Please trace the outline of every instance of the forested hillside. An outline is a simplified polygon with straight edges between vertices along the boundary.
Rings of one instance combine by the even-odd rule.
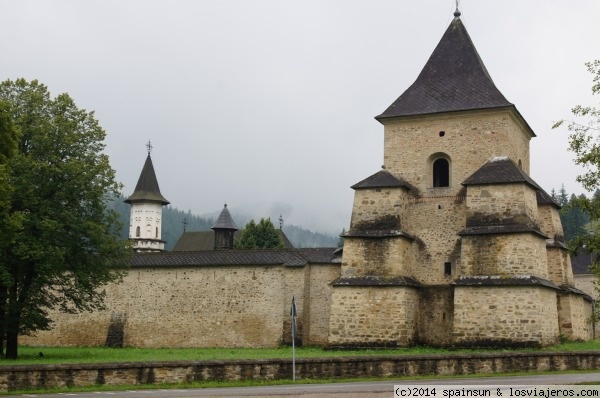
[[[186,231],[205,231],[210,230],[215,221],[214,217],[201,217],[193,214],[189,211],[185,212],[175,207],[169,206],[163,207],[162,226],[162,239],[166,241],[165,246],[166,250],[171,250],[179,238],[183,231],[183,222],[186,221]],[[284,225],[283,229],[286,235],[295,247],[336,247],[338,243],[339,237],[310,231],[294,225]],[[124,239],[128,237],[130,205],[124,202],[125,197],[120,197],[113,200],[109,201],[109,207],[120,213],[120,218],[123,225],[121,235]],[[253,217],[245,216],[233,215],[234,220],[240,229]],[[278,221],[272,220],[276,226]],[[254,217],[257,221],[260,216]]]

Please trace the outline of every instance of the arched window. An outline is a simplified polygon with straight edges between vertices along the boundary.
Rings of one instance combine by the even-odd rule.
[[[136,229],[136,237],[140,237],[141,233],[141,231],[140,226],[137,226]]]
[[[439,158],[433,162],[433,187],[449,187],[449,161],[444,158]]]

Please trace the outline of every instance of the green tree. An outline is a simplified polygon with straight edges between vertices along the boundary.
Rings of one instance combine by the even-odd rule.
[[[16,137],[16,149],[6,158],[5,169],[6,184],[0,184],[8,194],[4,201],[4,216],[10,218],[9,237],[0,240],[0,338],[6,341],[6,358],[16,359],[18,352],[18,336],[51,328],[50,311],[54,309],[71,313],[103,309],[104,284],[120,280],[128,251],[127,243],[117,238],[119,229],[118,214],[105,208],[107,199],[119,194],[120,186],[115,180],[115,173],[103,151],[105,134],[92,113],[79,109],[66,93],[52,99],[46,87],[35,81],[20,80],[0,82],[0,99],[8,108],[13,134],[1,134],[3,148],[5,135]]]
[[[581,201],[585,201],[586,199],[585,195],[576,196],[575,194],[572,194],[566,206],[561,210],[561,221],[563,225],[565,240],[568,242],[578,237],[578,236],[587,234],[586,227],[589,221],[589,217],[587,215],[578,205]]]
[[[552,128],[557,128],[566,123],[569,133],[569,150],[575,154],[575,163],[582,166],[586,169],[585,173],[577,177],[577,181],[581,183],[586,190],[591,191],[597,190],[600,186],[600,135],[600,107],[576,105],[571,111],[575,119],[568,120],[560,120],[554,124]],[[597,230],[592,230],[587,234],[582,234],[576,237],[569,242],[570,249],[575,252],[584,247],[589,251],[596,254],[600,253],[600,235]],[[594,195],[591,199],[581,195],[572,202],[587,214],[590,220],[595,221],[600,219],[600,196]],[[593,76],[592,95],[600,94],[600,59],[586,64],[588,70]],[[600,279],[600,266],[596,261],[591,267],[596,276]],[[596,318],[600,314],[595,314]]]
[[[266,219],[262,218],[257,225],[253,219],[248,222],[242,232],[240,239],[234,242],[234,247],[242,249],[260,249],[281,248],[285,247],[280,235],[269,218]]]

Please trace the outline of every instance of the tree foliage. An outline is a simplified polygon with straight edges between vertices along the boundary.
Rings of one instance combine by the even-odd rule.
[[[600,134],[600,107],[576,105],[571,111],[575,119],[570,120],[561,120],[553,124],[554,129],[566,123],[569,133],[569,150],[575,154],[575,163],[586,168],[584,173],[576,178],[589,192],[597,190],[600,186]],[[579,235],[569,242],[570,249],[575,252],[582,248],[591,253],[600,253],[600,233],[592,228],[589,233]],[[573,201],[576,206],[584,211],[592,222],[592,225],[597,225],[596,221],[600,219],[600,196],[595,195],[590,198],[584,196],[576,197]],[[588,71],[593,75],[592,95],[600,95],[600,60],[586,63]],[[600,265],[596,260],[591,267],[592,272],[600,279]],[[598,317],[599,313],[594,315]]]
[[[590,221],[588,214],[578,205],[582,202],[586,200],[586,196],[582,194],[578,196],[574,194],[568,195],[563,184],[559,190],[559,194],[556,194],[554,190],[552,190],[551,196],[562,208],[560,213],[560,217],[563,228],[565,241],[570,242],[582,235],[588,235],[587,229]]]
[[[245,227],[239,240],[234,241],[234,247],[242,249],[260,249],[283,248],[284,245],[278,232],[269,218],[266,219],[262,218],[257,225],[253,219],[248,222]]]
[[[106,197],[117,195],[120,189],[107,156],[103,154],[105,133],[92,113],[78,108],[68,94],[61,94],[52,99],[46,87],[35,81],[20,80],[0,82],[0,164],[4,160],[0,173],[0,217],[4,223],[0,243],[0,341],[6,344],[6,357],[17,358],[18,336],[51,328],[50,310],[56,309],[66,312],[92,311],[103,308],[104,293],[101,287],[120,278],[129,247],[118,237],[118,215],[106,208]]]

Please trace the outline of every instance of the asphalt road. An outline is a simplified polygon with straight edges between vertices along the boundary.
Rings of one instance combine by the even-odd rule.
[[[165,389],[110,392],[99,392],[23,395],[19,397],[53,398],[64,397],[89,398],[164,398],[215,397],[257,397],[286,398],[300,396],[304,398],[331,398],[335,397],[352,398],[377,398],[384,397],[389,398],[394,396],[393,391],[394,384],[428,385],[453,385],[458,386],[475,385],[498,386],[523,386],[562,385],[586,382],[597,382],[600,386],[600,373],[581,373],[579,374],[536,375],[529,376],[437,379],[402,381],[367,382],[347,383],[319,384],[303,384],[259,387],[188,389],[184,390],[180,389],[169,390]]]

